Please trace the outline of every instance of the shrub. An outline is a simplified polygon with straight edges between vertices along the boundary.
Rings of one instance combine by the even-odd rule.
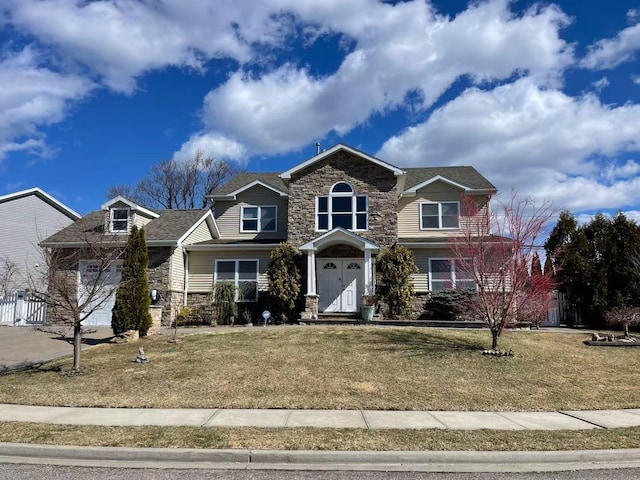
[[[439,320],[462,321],[468,321],[473,320],[473,316],[472,311],[469,307],[470,302],[474,300],[475,294],[472,290],[457,290],[447,289],[432,294],[424,306],[424,317],[430,319]]]
[[[302,256],[295,246],[288,242],[284,242],[271,252],[271,260],[267,271],[267,275],[269,280],[269,295],[274,300],[273,305],[279,310],[272,312],[275,320],[279,320],[282,322],[291,322],[295,316],[297,308],[301,300],[302,286],[301,282],[302,278],[300,265]]]
[[[412,308],[414,297],[414,289],[411,280],[411,275],[419,271],[415,263],[413,253],[406,247],[394,245],[393,247],[385,250],[378,255],[376,263],[377,270],[380,275],[383,286],[380,290],[381,295],[386,301],[389,306],[389,313],[392,318],[397,318],[410,315],[412,312]]]

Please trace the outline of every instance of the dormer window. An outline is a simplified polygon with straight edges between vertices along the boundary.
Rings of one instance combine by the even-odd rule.
[[[114,208],[110,210],[110,232],[115,233],[128,233],[130,230],[130,209],[124,208]]]
[[[334,185],[327,196],[320,196],[316,198],[316,230],[321,231],[326,231],[337,227],[341,227],[350,230],[362,231],[368,229],[368,199],[366,195],[356,195],[354,189],[349,183],[343,182],[339,182]]]

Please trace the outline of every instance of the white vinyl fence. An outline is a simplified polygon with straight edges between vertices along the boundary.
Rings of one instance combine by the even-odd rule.
[[[34,325],[41,325],[45,324],[46,318],[46,303],[39,297],[31,293],[19,291],[15,294],[0,298],[0,324],[9,325],[25,326]]]

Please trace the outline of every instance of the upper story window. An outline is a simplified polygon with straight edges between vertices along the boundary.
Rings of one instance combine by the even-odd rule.
[[[459,216],[460,206],[459,202],[439,202],[435,203],[420,203],[420,229],[455,229],[459,228]]]
[[[113,233],[128,233],[130,230],[130,209],[126,208],[112,208],[110,211],[110,220],[109,224],[110,226],[109,230]]]
[[[339,182],[333,186],[329,194],[325,196],[318,196],[316,199],[316,230],[321,231],[330,230],[337,227],[341,227],[350,230],[368,230],[368,197],[365,195],[356,195],[351,185],[345,182]]]
[[[247,206],[242,207],[240,232],[276,232],[277,228],[277,206]]]

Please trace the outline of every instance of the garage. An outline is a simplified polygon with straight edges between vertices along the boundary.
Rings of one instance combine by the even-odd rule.
[[[84,260],[79,263],[79,291],[81,303],[85,301],[86,297],[93,288],[97,287],[98,291],[93,297],[93,302],[90,303],[85,310],[87,312],[91,311],[90,315],[81,323],[85,326],[111,326],[111,316],[115,301],[117,287],[122,277],[122,262],[112,264],[109,268],[100,275],[100,265],[97,261]]]

